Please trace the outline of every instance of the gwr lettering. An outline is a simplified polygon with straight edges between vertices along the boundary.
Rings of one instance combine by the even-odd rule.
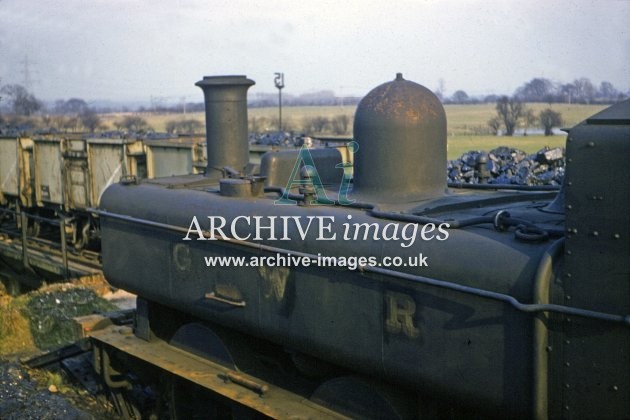
[[[386,315],[385,324],[385,328],[388,333],[395,334],[403,334],[408,337],[414,339],[419,337],[420,331],[414,324],[414,315],[416,311],[416,304],[412,297],[406,294],[397,292],[387,291],[385,294]]]

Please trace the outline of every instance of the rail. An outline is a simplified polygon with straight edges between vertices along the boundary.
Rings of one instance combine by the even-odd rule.
[[[57,219],[48,218],[37,215],[30,214],[22,210],[14,210],[6,208],[2,208],[0,216],[0,233],[14,238],[19,236],[22,249],[22,263],[24,268],[29,271],[32,271],[30,260],[31,248],[29,241],[52,247],[51,242],[37,237],[39,226],[42,222],[59,228],[59,238],[58,247],[61,254],[63,275],[64,279],[70,278],[66,232],[66,218],[64,217]],[[19,232],[14,229],[8,229],[2,226],[4,220],[6,215],[12,216],[12,220],[16,222],[16,226],[19,230]],[[32,225],[34,232],[29,232],[29,221],[37,222]],[[35,235],[30,234],[35,232]]]

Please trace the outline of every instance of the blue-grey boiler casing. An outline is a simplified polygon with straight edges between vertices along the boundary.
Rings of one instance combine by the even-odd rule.
[[[269,251],[258,251],[221,241],[198,241],[195,232],[189,236],[195,240],[184,241],[185,234],[103,217],[102,252],[106,278],[114,286],[128,290],[145,298],[283,345],[290,349],[416,386],[436,395],[455,394],[477,406],[489,406],[512,413],[527,412],[531,404],[532,324],[530,315],[518,311],[504,303],[385,276],[323,267],[206,267],[204,256],[231,256],[276,255]],[[428,267],[396,269],[401,271],[512,295],[521,302],[531,301],[533,283],[540,260],[548,245],[517,242],[509,235],[487,229],[451,230],[446,241],[418,239],[408,249],[400,245],[406,241],[343,240],[344,223],[378,223],[381,231],[386,223],[405,223],[374,219],[361,210],[344,207],[274,205],[275,197],[247,200],[224,197],[215,192],[169,189],[156,185],[124,185],[109,188],[101,201],[105,211],[189,229],[194,215],[205,230],[209,216],[223,216],[229,225],[234,218],[245,215],[276,216],[333,216],[334,241],[316,240],[317,232],[312,228],[305,240],[301,240],[299,231],[293,226],[286,234],[292,240],[260,241],[265,244],[293,251],[325,256],[392,257],[414,257],[421,253],[427,257]],[[247,306],[227,310],[224,304],[203,298],[223,285],[230,285],[240,291]],[[256,235],[255,229],[243,230],[244,223],[238,223],[238,236]],[[282,222],[276,220],[276,238],[282,237]]]
[[[346,177],[333,182],[341,165],[328,150],[311,151],[314,168],[300,167],[303,184],[262,185],[263,180],[279,182],[304,156],[301,151],[265,154],[258,174],[239,161],[216,160],[203,174],[113,185],[106,190],[100,201],[103,267],[107,280],[114,286],[136,293],[143,300],[275,343],[290,352],[312,356],[432,399],[502,417],[593,417],[622,418],[630,416],[630,267],[629,176],[625,168],[630,146],[630,100],[613,107],[574,127],[568,136],[566,181],[560,193],[516,191],[445,190],[445,167],[430,160],[445,160],[446,126],[444,110],[430,91],[397,75],[396,80],[376,88],[359,103],[355,118],[355,189],[346,197]],[[271,257],[282,256],[371,257],[382,263],[386,257],[426,258],[427,266],[369,267],[357,270],[319,265],[206,265],[206,257]],[[206,114],[213,134],[207,139],[220,157],[225,153],[221,124],[233,122],[234,102],[242,104],[249,81],[242,75],[200,81],[212,110]],[[413,223],[423,227],[433,221],[453,224],[446,240],[438,230],[433,239],[399,240],[374,239],[373,232]],[[226,235],[235,219],[235,234],[246,241],[198,240],[193,218],[208,232],[210,216],[224,219]],[[358,200],[352,205],[312,205],[317,172],[337,204]],[[345,227],[356,224],[373,224],[369,237],[345,240]],[[268,238],[269,230],[261,229],[262,240],[255,240],[254,216],[260,216],[264,226],[274,217],[276,240]],[[285,232],[282,216],[299,218],[305,228],[309,217],[318,217],[305,235],[291,222]],[[243,135],[228,145],[239,157],[248,146]],[[330,221],[330,231],[324,230],[325,240],[317,228],[318,221]],[[297,199],[302,205],[278,205],[282,202]],[[234,91],[222,98],[228,84],[236,86]],[[605,167],[614,182],[602,176]],[[228,129],[224,138],[234,138]]]

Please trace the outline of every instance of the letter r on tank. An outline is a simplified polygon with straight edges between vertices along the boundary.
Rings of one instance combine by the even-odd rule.
[[[402,293],[387,291],[385,294],[386,315],[385,322],[385,327],[386,331],[392,334],[403,334],[410,338],[415,338],[419,337],[420,331],[414,324],[414,315],[416,311],[416,304],[412,297],[406,294]]]

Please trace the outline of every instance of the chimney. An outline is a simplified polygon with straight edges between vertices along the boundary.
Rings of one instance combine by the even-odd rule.
[[[248,126],[247,107],[247,91],[255,82],[241,75],[229,75],[227,76],[206,76],[200,81],[195,84],[203,90],[205,101],[206,123],[207,159],[206,177],[218,180],[223,177],[225,167],[230,167],[237,171],[243,171],[249,160]]]

